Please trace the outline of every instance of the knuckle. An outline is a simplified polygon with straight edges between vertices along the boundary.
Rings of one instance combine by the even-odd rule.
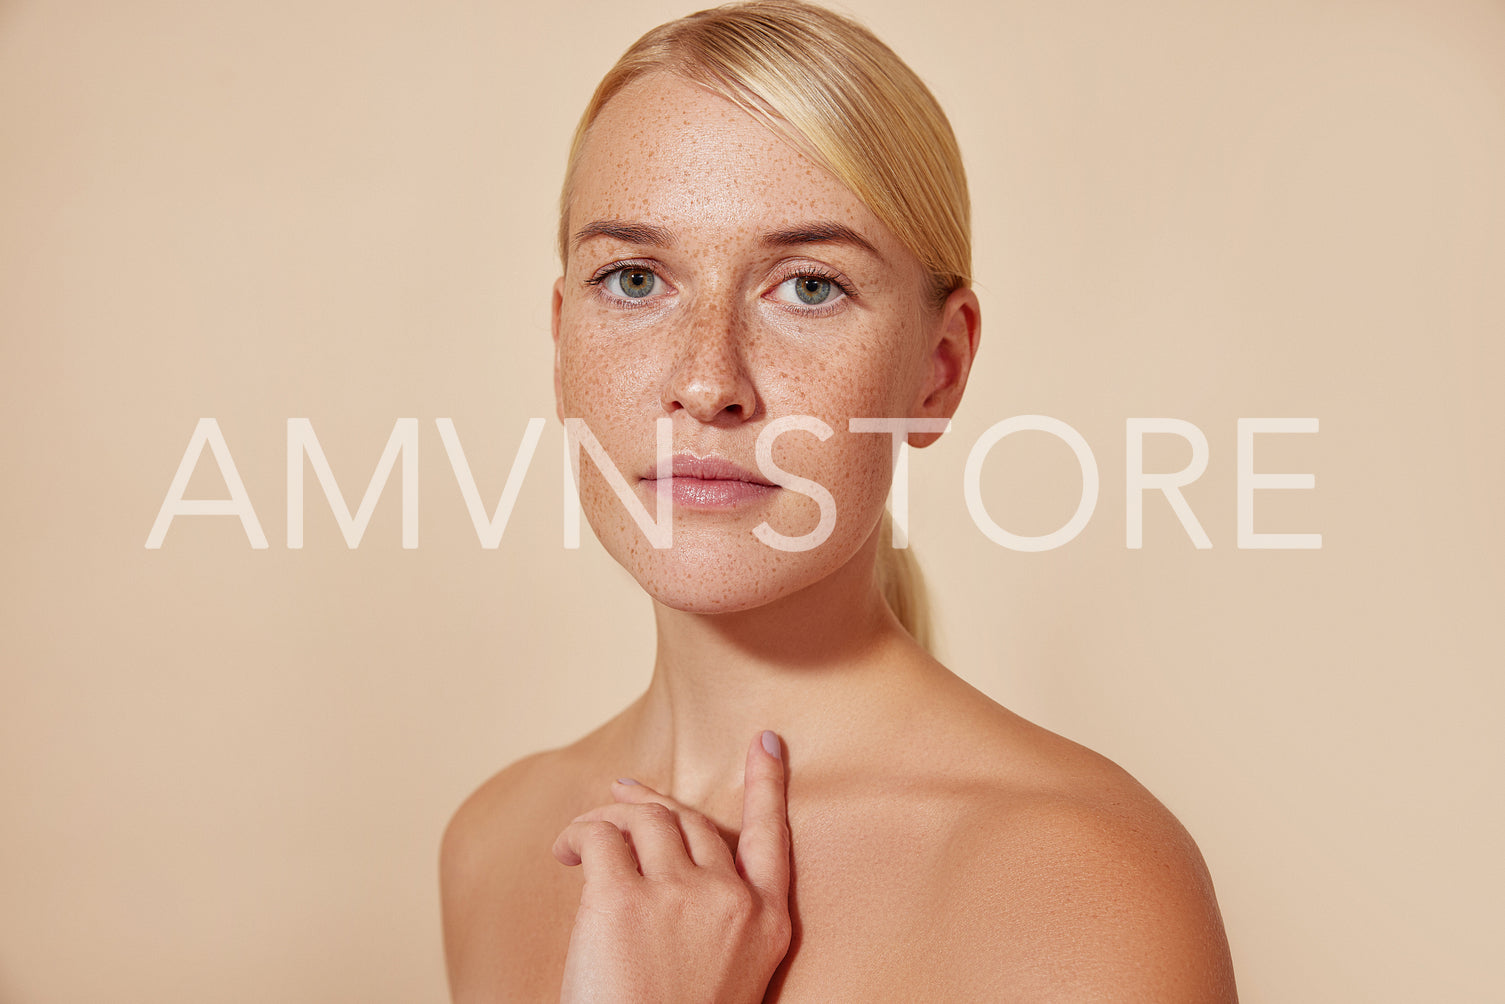
[[[781,957],[787,952],[792,939],[793,929],[792,921],[786,911],[768,911],[763,915],[762,934],[765,946],[771,953],[775,953]]]
[[[670,874],[656,876],[644,885],[643,889],[653,910],[662,915],[684,916],[688,908],[701,902],[694,886],[679,875]]]
[[[638,813],[649,821],[655,823],[672,823],[674,819],[674,811],[658,802],[647,802],[638,806]]]
[[[719,835],[719,831],[707,816],[697,811],[688,809],[681,811],[680,816],[681,825],[710,833],[715,833]]]
[[[610,839],[620,839],[620,831],[613,823],[603,820],[589,820],[576,824],[583,830],[583,836],[589,839],[598,841]]]
[[[723,923],[730,926],[743,927],[756,917],[758,904],[756,898],[750,889],[735,878],[717,882],[711,894],[707,896],[708,904]]]
[[[756,915],[759,905],[757,897],[754,891],[740,881],[735,881],[730,894],[732,903],[740,914],[751,916]]]

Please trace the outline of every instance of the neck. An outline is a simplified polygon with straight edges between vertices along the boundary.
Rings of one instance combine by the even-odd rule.
[[[638,759],[646,776],[640,779],[709,814],[738,817],[746,747],[763,728],[781,735],[792,771],[802,763],[813,764],[863,738],[867,720],[923,653],[892,614],[875,585],[873,572],[877,534],[845,566],[815,584],[772,603],[736,613],[696,614],[655,604],[658,643],[653,680],[637,708]]]

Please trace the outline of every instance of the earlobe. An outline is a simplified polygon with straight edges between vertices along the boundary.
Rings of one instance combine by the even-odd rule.
[[[933,345],[930,358],[930,377],[916,412],[916,417],[949,418],[953,416],[960,402],[980,340],[980,305],[974,291],[964,287],[953,291],[942,306],[933,337]],[[928,446],[939,434],[917,433],[909,437],[909,445],[916,447]]]
[[[554,346],[554,367],[553,371],[556,406],[556,415],[563,423],[564,415],[562,399],[562,383],[560,365],[560,336],[561,316],[564,286],[564,277],[560,276],[553,285],[551,308],[551,333]]]

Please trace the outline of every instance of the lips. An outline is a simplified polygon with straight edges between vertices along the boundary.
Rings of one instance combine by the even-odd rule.
[[[672,500],[676,506],[694,509],[724,509],[766,498],[779,488],[757,473],[742,467],[725,458],[713,456],[699,457],[689,454],[678,454],[672,458]],[[670,486],[659,482],[656,468],[642,478],[647,485],[658,492]]]

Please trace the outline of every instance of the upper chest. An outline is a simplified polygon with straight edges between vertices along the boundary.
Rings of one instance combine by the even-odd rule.
[[[769,1001],[914,999],[931,998],[966,975],[961,941],[952,936],[960,916],[954,871],[946,866],[949,832],[920,813],[880,820],[853,813],[812,812],[790,820],[793,839],[791,905],[795,934],[789,953],[770,987]],[[583,881],[580,869],[558,865],[540,836],[538,846],[508,864],[501,877],[487,940],[496,947],[492,977],[510,989],[507,999],[556,999]]]

